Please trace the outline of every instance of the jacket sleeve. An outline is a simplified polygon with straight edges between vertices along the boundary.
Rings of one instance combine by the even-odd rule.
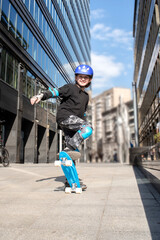
[[[61,87],[57,90],[56,88],[50,88],[49,86],[49,89],[47,91],[43,92],[43,96],[42,100],[46,100],[50,98],[55,98],[59,96],[61,98],[66,98],[70,96],[71,95],[71,91],[70,84],[67,84]]]
[[[43,97],[42,100],[46,100],[50,98],[55,98],[59,96],[59,91],[55,88],[50,88],[49,86],[49,90],[43,93]]]
[[[43,93],[43,95],[42,100],[46,100],[50,98],[52,98],[52,94],[49,90]]]

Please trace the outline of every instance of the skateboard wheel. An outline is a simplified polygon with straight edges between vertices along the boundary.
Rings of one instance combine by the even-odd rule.
[[[81,194],[82,192],[82,188],[76,188],[76,194]]]
[[[55,167],[56,166],[57,167],[61,166],[61,161],[57,160],[54,162]]]
[[[72,166],[72,160],[66,160],[65,162],[65,166]]]
[[[71,192],[71,188],[70,187],[66,187],[65,189],[65,193],[66,193],[70,194]]]

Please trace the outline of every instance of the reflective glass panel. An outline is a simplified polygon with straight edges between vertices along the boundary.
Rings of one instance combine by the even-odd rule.
[[[7,68],[6,77],[6,81],[9,85],[13,86],[13,57],[7,53]]]
[[[31,0],[30,3],[30,12],[33,18],[34,18],[34,4],[35,0]]]
[[[33,39],[33,35],[29,30],[29,36],[28,40],[29,38],[28,45],[28,51],[31,56],[32,56],[32,51]]]
[[[28,36],[29,32],[28,28],[24,22],[23,24],[23,44],[22,44],[24,49],[27,50],[28,48]]]
[[[42,68],[44,71],[45,67],[45,53],[43,49],[42,50]]]
[[[41,53],[42,49],[39,43],[38,44],[38,63],[41,67],[42,65],[41,57],[43,55]]]
[[[9,2],[10,1],[6,0],[2,2],[2,13],[1,20],[3,24],[7,27],[8,25],[8,16],[9,6]]]
[[[17,88],[18,78],[18,62],[15,58],[13,61],[13,87],[16,88]]]
[[[39,24],[39,8],[35,0],[35,20],[37,24],[38,26]]]
[[[30,4],[30,0],[25,0],[25,4],[28,10],[31,10],[29,8]]]
[[[37,41],[33,36],[33,57],[36,62],[37,60]]]
[[[20,16],[18,14],[17,17],[17,27],[16,31],[17,29],[16,33],[16,37],[18,42],[22,45],[22,20]]]
[[[2,65],[1,70],[1,76],[2,80],[6,81],[5,80],[5,74],[6,70],[5,72],[6,66],[6,52],[4,48],[2,51],[1,58],[2,56],[2,63],[1,67]]]
[[[41,30],[42,32],[42,13],[43,12],[39,11],[39,27]]]
[[[10,17],[9,21],[10,19],[9,24],[9,30],[11,34],[15,37],[16,37],[16,29],[15,28],[17,24],[17,19],[16,12],[12,5],[10,5]]]

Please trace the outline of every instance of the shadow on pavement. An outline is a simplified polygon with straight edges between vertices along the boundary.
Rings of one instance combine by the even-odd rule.
[[[66,179],[65,176],[56,176],[58,177],[54,177],[44,178],[36,180],[36,182],[40,182],[44,181],[53,180],[57,182],[62,182],[64,184]],[[60,186],[62,187],[58,187],[53,191],[55,192],[60,191],[64,191],[64,186]]]
[[[141,171],[137,168],[139,167],[133,167],[134,173],[136,178],[139,191],[143,205],[146,217],[150,231],[152,239],[153,240],[159,240],[160,238],[160,195],[154,187]]]
[[[44,178],[36,180],[36,182],[40,182],[45,181],[53,180],[57,182],[61,182],[61,183],[65,184],[66,178],[64,175],[62,176],[52,177]],[[64,191],[64,186],[59,186],[61,187],[57,187],[54,191]],[[79,179],[81,185],[82,183],[83,185],[83,183],[82,179]]]
[[[65,181],[65,176],[59,176],[57,177],[53,177],[45,178],[37,180],[36,181],[36,182],[47,181],[53,179],[57,182],[61,182],[64,183]]]

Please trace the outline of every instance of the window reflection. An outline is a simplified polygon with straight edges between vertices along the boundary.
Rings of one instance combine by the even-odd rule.
[[[6,77],[6,81],[9,85],[13,86],[13,57],[9,54],[7,52],[7,57],[6,55],[7,59],[7,66]]]
[[[17,89],[18,77],[18,61],[10,54],[5,50],[7,49],[3,49],[2,52],[2,65],[1,78],[2,80],[7,82],[8,84],[16,89]],[[26,97],[30,98],[36,94],[41,93],[39,92],[43,91],[47,89],[40,83],[38,83],[37,87],[37,91],[35,91],[35,83],[36,85],[35,77],[31,72],[25,69],[24,68],[23,79],[23,84],[22,89],[23,93]],[[56,104],[55,99],[50,99],[49,104],[49,109],[51,113],[55,113],[56,109]],[[47,108],[47,104],[46,102],[42,102],[40,105],[45,108]]]
[[[18,77],[18,61],[15,59],[13,59],[13,86],[16,90],[17,89]]]
[[[9,30],[11,34],[15,37],[16,37],[16,31],[15,27],[17,23],[17,15],[15,10],[11,4],[10,6],[10,10],[9,13],[10,11],[9,22]]]
[[[6,81],[4,80],[6,79],[5,72],[6,58],[6,52],[3,48],[3,50],[1,54],[2,59],[1,72],[1,76],[2,80]]]
[[[39,14],[40,10],[35,0],[35,20],[38,26],[39,26]]]
[[[28,44],[28,51],[31,56],[32,56],[32,51],[33,39],[33,35],[29,30]]]
[[[33,39],[33,57],[36,62],[37,60],[37,41],[34,37]]]
[[[39,11],[39,27],[43,33],[42,26],[43,26],[42,19],[42,13],[43,12]]]
[[[34,19],[34,4],[35,0],[30,0],[30,12]]]
[[[23,41],[22,45],[25,50],[28,50],[28,39],[29,31],[25,23],[23,21]]]
[[[41,55],[41,49],[42,51],[40,44],[38,44],[38,63],[42,68],[42,61],[41,57],[42,53]]]
[[[29,12],[30,10],[30,0],[24,0],[24,2],[28,10]]]
[[[17,16],[17,24],[16,35],[17,41],[18,41],[21,46],[22,44],[22,20],[20,16],[18,14]]]
[[[3,1],[2,8],[2,13],[1,20],[4,26],[5,25],[7,28],[8,26],[8,17],[9,5],[9,1]]]
[[[55,67],[54,64],[39,43],[22,19],[15,10],[11,3],[7,0],[2,0],[2,11],[1,22],[11,33],[18,42],[33,58],[42,68],[49,76],[55,83],[55,78],[56,80],[58,85],[61,86],[66,83],[64,79]],[[68,61],[56,39],[53,33],[46,20],[43,16],[35,0],[31,1],[27,0],[23,0],[23,1],[42,31],[46,34],[47,39],[51,46],[56,52],[61,62],[62,66],[66,67],[66,72],[70,73],[73,78],[74,73],[72,68],[71,68],[70,64],[65,64],[69,62]],[[69,50],[74,59],[76,63],[77,59],[69,42],[64,30],[58,17],[53,6],[51,0],[47,5],[53,17],[57,18],[60,25],[61,29],[59,29],[63,36],[66,41],[67,46],[69,46]],[[12,80],[14,75],[16,80],[16,70],[13,74],[13,60],[11,65],[10,63],[9,72],[12,68]],[[2,64],[2,72],[3,78],[7,78],[5,74],[4,68],[5,64]],[[11,82],[11,79],[8,79],[8,82]],[[17,86],[13,82],[12,85]],[[9,58],[9,63],[11,60]],[[7,62],[7,57],[6,60]],[[16,67],[16,62],[15,65]]]

